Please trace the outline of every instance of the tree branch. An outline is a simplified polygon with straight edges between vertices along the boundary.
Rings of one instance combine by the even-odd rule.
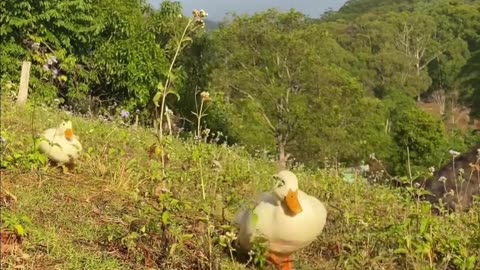
[[[268,89],[267,85],[266,85],[259,80],[245,65],[244,63],[240,62],[240,64],[245,71],[251,76],[254,81],[261,85],[264,89]],[[274,96],[270,93],[267,91],[264,92],[268,93],[271,98],[274,99]]]
[[[258,103],[252,95],[247,92],[240,89],[232,85],[229,86],[235,89],[235,90],[240,92],[247,96],[250,100],[251,99],[256,106],[259,110],[269,127],[274,134],[278,133],[277,132],[277,128],[273,125],[268,117],[264,111],[261,105],[259,104]]]

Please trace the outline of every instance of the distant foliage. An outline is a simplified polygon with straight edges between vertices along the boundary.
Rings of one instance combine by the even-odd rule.
[[[89,2],[81,0],[69,1],[21,1],[5,0],[0,5],[0,46],[2,53],[2,83],[11,82],[18,83],[21,61],[26,60],[32,61],[31,81],[32,95],[39,98],[41,102],[52,103],[55,98],[66,98],[70,96],[81,96],[83,99],[88,92],[88,79],[89,75],[79,59],[91,49],[92,36],[97,34],[100,27],[93,16],[93,5]]]
[[[405,110],[398,109],[393,112],[392,138],[398,143],[398,150],[396,159],[397,169],[398,173],[406,174],[407,163],[409,159],[413,166],[420,166],[424,168],[436,164],[448,149],[446,149],[447,141],[447,135],[444,127],[440,121],[434,119],[427,113],[417,109],[412,108]],[[420,173],[418,171],[414,173]]]
[[[373,153],[397,173],[404,174],[409,166],[415,170],[437,165],[444,159],[445,148],[457,146],[463,149],[475,141],[470,133],[445,130],[441,121],[447,121],[455,108],[470,107],[472,117],[480,118],[480,66],[480,2],[463,0],[420,1],[402,0],[388,1],[350,0],[337,12],[330,11],[320,19],[310,19],[296,11],[283,13],[273,9],[250,16],[232,16],[213,31],[203,24],[200,30],[186,34],[182,32],[189,19],[185,16],[180,1],[162,1],[159,9],[154,9],[145,0],[88,0],[44,1],[4,0],[0,4],[1,89],[8,93],[17,91],[22,60],[32,61],[30,91],[33,102],[68,108],[73,111],[112,120],[120,117],[125,124],[153,125],[161,117],[153,99],[168,79],[171,93],[165,100],[170,120],[187,132],[198,131],[199,124],[195,116],[201,91],[210,93],[208,114],[202,116],[200,125],[207,134],[207,140],[242,144],[253,153],[261,152],[264,156],[282,155],[285,160],[305,164],[312,167],[323,166],[325,158],[356,165]],[[431,100],[442,108],[441,119],[435,119],[417,109],[413,101],[422,99]],[[179,42],[182,53],[176,54]],[[180,43],[181,36],[188,38]]]

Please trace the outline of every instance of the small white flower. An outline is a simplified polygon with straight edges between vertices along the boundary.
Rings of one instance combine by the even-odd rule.
[[[232,241],[237,239],[237,235],[236,237],[235,233],[231,232],[226,232],[226,237],[230,239]]]
[[[460,155],[460,153],[456,151],[452,150],[449,150],[449,154],[455,157],[459,155]]]
[[[438,180],[440,182],[441,182],[445,183],[447,179],[445,176],[441,176]]]
[[[208,17],[208,13],[206,12],[202,9],[199,11],[199,12],[200,17],[204,18],[202,17]]]
[[[433,173],[435,172],[435,169],[432,165],[429,169],[430,172]]]
[[[173,111],[168,108],[168,106],[166,106],[165,109],[165,115],[173,115]]]
[[[366,227],[368,227],[368,223],[360,219],[359,222],[361,224]]]

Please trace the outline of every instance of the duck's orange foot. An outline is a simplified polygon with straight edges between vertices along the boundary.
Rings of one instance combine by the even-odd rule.
[[[293,262],[291,256],[280,256],[273,253],[269,253],[267,257],[268,261],[275,265],[278,270],[293,270]]]

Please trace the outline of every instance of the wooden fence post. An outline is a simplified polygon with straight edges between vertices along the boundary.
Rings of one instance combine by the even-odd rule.
[[[17,96],[16,105],[18,106],[22,106],[25,104],[28,97],[29,79],[31,65],[31,61],[24,61],[22,64],[21,76],[20,81],[19,91]]]

